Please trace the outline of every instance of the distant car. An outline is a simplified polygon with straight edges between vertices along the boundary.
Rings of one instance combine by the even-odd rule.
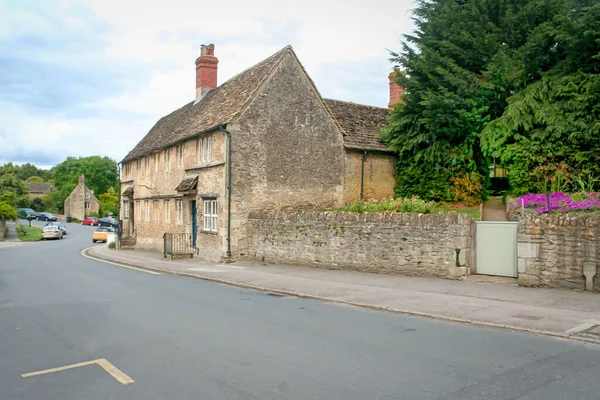
[[[93,234],[92,239],[93,243],[95,243],[99,241],[101,242],[105,242],[106,244],[108,237],[108,233],[113,232],[115,232],[115,229],[111,227],[100,227],[96,229],[96,230]]]
[[[81,221],[82,226],[83,225],[98,226],[99,224],[98,218],[96,217],[86,217],[85,219]]]
[[[56,221],[57,219],[57,217],[52,214],[48,212],[41,212],[36,214],[37,219],[41,221]]]
[[[109,227],[118,228],[119,224],[119,223],[115,218],[111,217],[105,217],[99,219],[99,226],[104,227]]]
[[[61,239],[63,238],[63,234],[61,229],[56,225],[54,224],[53,224],[45,226],[42,230],[41,234],[41,238],[42,240],[51,239]]]
[[[48,222],[45,226],[55,225],[56,226],[62,231],[63,235],[67,235],[67,231],[66,226],[64,223],[60,222]]]
[[[17,210],[19,218],[26,219],[29,217],[33,218],[32,219],[36,218],[35,216],[35,212],[33,209],[29,208],[17,208]]]

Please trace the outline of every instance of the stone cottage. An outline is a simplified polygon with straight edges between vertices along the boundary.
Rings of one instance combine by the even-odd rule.
[[[83,175],[81,175],[78,180],[78,184],[68,197],[64,200],[64,215],[82,220],[93,213],[98,213],[100,205],[99,201],[95,196],[92,190],[86,187],[85,183],[85,179]]]
[[[29,190],[29,196],[32,197],[41,197],[55,190],[54,186],[53,185],[49,183],[37,182],[26,182]]]
[[[248,215],[253,211],[282,210],[332,209],[362,198],[379,198],[393,195],[395,158],[378,139],[378,133],[386,123],[389,113],[387,109],[322,98],[290,45],[217,87],[218,62],[212,45],[202,46],[201,55],[196,61],[196,99],[161,119],[122,161],[121,200],[121,215],[123,219],[123,243],[129,247],[163,250],[163,233],[187,234],[197,255],[208,260],[245,257],[248,253],[247,230]]]

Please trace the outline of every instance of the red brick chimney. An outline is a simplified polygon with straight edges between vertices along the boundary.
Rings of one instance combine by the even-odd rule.
[[[402,96],[404,95],[405,91],[404,87],[403,87],[396,82],[396,77],[398,73],[402,74],[398,67],[395,67],[393,72],[389,73],[390,96],[390,100],[388,106],[390,108],[399,103],[403,103]]]
[[[218,60],[214,55],[214,44],[201,45],[201,56],[195,61],[196,67],[196,102],[198,102],[204,93],[205,93],[209,90],[217,87],[217,70]]]

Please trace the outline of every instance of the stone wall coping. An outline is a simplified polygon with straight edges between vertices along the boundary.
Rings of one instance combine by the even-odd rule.
[[[280,211],[255,211],[250,213],[249,219],[287,220],[302,221],[306,222],[315,221],[348,222],[373,222],[402,223],[414,225],[470,225],[474,222],[474,218],[466,214],[462,214],[455,212],[451,212],[435,214],[425,214],[405,212],[358,213],[350,212],[329,211],[319,212],[312,211],[304,212]]]

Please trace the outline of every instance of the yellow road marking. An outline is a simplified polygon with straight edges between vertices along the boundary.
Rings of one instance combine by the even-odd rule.
[[[91,361],[83,362],[69,365],[61,367],[53,368],[24,374],[20,375],[24,378],[26,378],[56,372],[72,369],[76,368],[95,364],[100,366],[102,368],[115,379],[124,385],[134,383],[134,380],[117,368],[106,359],[97,359]]]
[[[89,259],[113,265],[138,271],[143,272],[154,275],[161,275],[161,273],[134,267],[122,264],[104,260],[99,258],[94,257],[87,254],[85,252],[89,250],[91,247],[85,249],[81,251],[81,255]]]

